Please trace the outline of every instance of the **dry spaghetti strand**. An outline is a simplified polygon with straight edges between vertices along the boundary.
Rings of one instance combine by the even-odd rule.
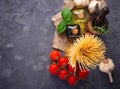
[[[85,68],[89,70],[90,69],[95,69],[99,64],[101,60],[105,58],[104,53],[105,55],[106,49],[105,45],[101,39],[96,36],[92,35],[89,36],[85,36],[85,37],[83,36],[78,38],[69,46],[65,48],[65,54],[68,58],[69,60],[69,64],[73,67],[75,68],[77,63],[81,65],[82,66],[79,66],[80,69]]]

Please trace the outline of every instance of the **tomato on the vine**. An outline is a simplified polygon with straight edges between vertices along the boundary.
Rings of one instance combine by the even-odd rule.
[[[68,62],[69,62],[67,57],[62,57],[58,60],[58,64],[63,67],[67,67],[68,66]]]
[[[68,81],[68,84],[72,86],[75,85],[78,80],[79,79],[75,76],[73,75],[69,75],[71,76],[68,76],[67,83]]]
[[[57,74],[60,69],[59,65],[54,63],[52,63],[49,67],[49,72],[54,75],[58,75]]]
[[[63,69],[58,72],[58,76],[61,80],[65,80],[68,74],[68,71]]]
[[[50,53],[50,59],[55,62],[60,58],[60,52],[56,50],[52,50]]]
[[[84,69],[85,70],[82,69],[78,71],[78,77],[82,79],[83,80],[87,77],[89,73],[88,70]]]
[[[68,65],[68,70],[70,73],[74,73],[75,72],[75,68],[74,68],[70,65]],[[78,64],[76,67],[76,72],[78,69]]]

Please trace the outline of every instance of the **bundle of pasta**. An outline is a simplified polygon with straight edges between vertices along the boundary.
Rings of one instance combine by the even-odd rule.
[[[82,69],[88,69],[86,70],[94,69],[98,66],[101,60],[105,58],[104,53],[105,55],[106,49],[105,45],[101,39],[96,36],[92,35],[88,35],[90,36],[85,36],[85,37],[83,36],[76,39],[73,43],[74,44],[71,44],[65,48],[65,54],[68,58],[69,60],[69,64],[74,68],[76,68],[76,65],[79,64],[79,68]]]

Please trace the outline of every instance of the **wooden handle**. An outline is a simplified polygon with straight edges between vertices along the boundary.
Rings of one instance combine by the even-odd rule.
[[[109,73],[108,74],[110,82],[111,83],[113,83],[112,73],[111,72]]]

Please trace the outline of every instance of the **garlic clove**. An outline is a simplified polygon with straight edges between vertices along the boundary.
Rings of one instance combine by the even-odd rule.
[[[90,13],[93,14],[101,10],[102,9],[101,2],[99,1],[94,0],[92,1],[91,1],[88,7]]]
[[[73,1],[77,7],[85,7],[89,5],[89,0],[73,0]]]
[[[112,72],[115,67],[115,66],[112,60],[108,58],[109,59],[103,59],[105,60],[101,61],[99,67],[100,71],[101,71],[108,74],[110,82],[111,83],[113,83]]]
[[[104,61],[102,61],[99,66],[99,70],[102,72],[107,73],[109,72],[108,64],[104,63]]]
[[[110,58],[106,59],[110,61],[109,62],[110,71],[113,71],[115,67],[115,65],[112,60],[113,59],[108,59]]]

